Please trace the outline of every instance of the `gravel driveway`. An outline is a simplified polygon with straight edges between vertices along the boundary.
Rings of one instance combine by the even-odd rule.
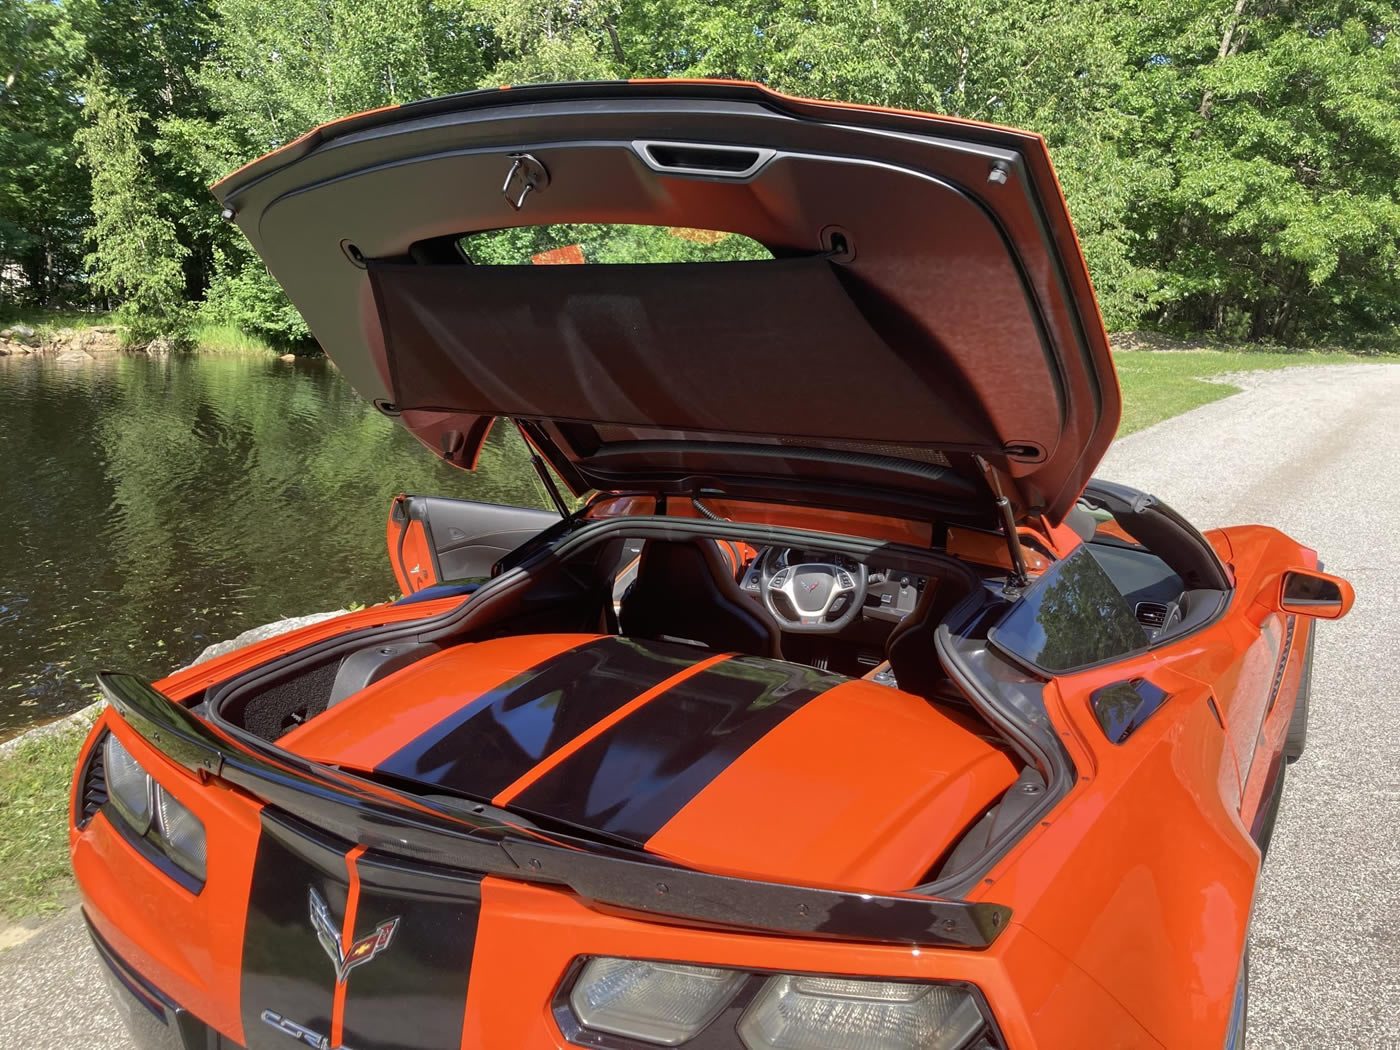
[[[1357,605],[1348,620],[1322,626],[1315,653],[1312,723],[1306,755],[1291,768],[1253,925],[1250,1048],[1373,1048],[1400,1048],[1400,728],[1400,693],[1387,630],[1400,621],[1400,490],[1394,456],[1400,441],[1400,366],[1352,365],[1248,374],[1236,382],[1245,392],[1130,436],[1114,446],[1098,475],[1157,493],[1203,527],[1256,522],[1276,525],[1320,551],[1328,569],[1347,576],[1357,588]],[[112,1050],[130,1047],[102,984],[75,911],[51,923],[39,936],[0,955],[0,1048]]]
[[[1358,593],[1354,611],[1342,622],[1321,624],[1315,651],[1308,751],[1290,770],[1253,921],[1249,1048],[1396,1050],[1400,1045],[1400,690],[1389,628],[1400,622],[1400,472],[1394,455],[1400,442],[1400,366],[1357,364],[1250,373],[1234,381],[1246,391],[1127,437],[1113,446],[1098,474],[1157,494],[1202,528],[1245,523],[1272,524],[1319,551],[1327,569],[1349,578]]]

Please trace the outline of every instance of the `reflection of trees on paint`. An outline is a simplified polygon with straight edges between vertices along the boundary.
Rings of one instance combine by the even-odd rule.
[[[1145,635],[1125,600],[1090,553],[1082,550],[1058,565],[1055,578],[1040,592],[1036,620],[1046,638],[1037,663],[1048,669],[1057,670],[1090,664],[1129,652],[1145,644]]]

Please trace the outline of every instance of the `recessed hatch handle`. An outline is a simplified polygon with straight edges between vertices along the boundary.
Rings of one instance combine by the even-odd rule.
[[[777,151],[771,148],[657,140],[636,140],[632,144],[636,153],[652,170],[665,174],[743,180],[752,177],[776,155]]]

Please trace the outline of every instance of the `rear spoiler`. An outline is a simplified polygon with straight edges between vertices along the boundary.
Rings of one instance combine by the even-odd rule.
[[[392,858],[568,888],[587,901],[648,915],[779,934],[921,946],[979,949],[988,947],[1009,924],[1011,909],[997,904],[949,900],[914,894],[882,895],[817,888],[723,876],[679,866],[646,855],[512,825],[489,806],[479,815],[440,812],[413,796],[283,752],[264,755],[250,745],[223,734],[137,676],[104,671],[97,676],[100,690],[133,731],[172,761],[204,778],[215,777],[334,835]]]

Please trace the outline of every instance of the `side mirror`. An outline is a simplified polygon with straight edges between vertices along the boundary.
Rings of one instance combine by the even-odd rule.
[[[1305,569],[1296,569],[1283,572],[1278,603],[1279,609],[1286,613],[1326,619],[1338,619],[1346,615],[1354,601],[1354,590],[1346,580],[1321,572]]]

